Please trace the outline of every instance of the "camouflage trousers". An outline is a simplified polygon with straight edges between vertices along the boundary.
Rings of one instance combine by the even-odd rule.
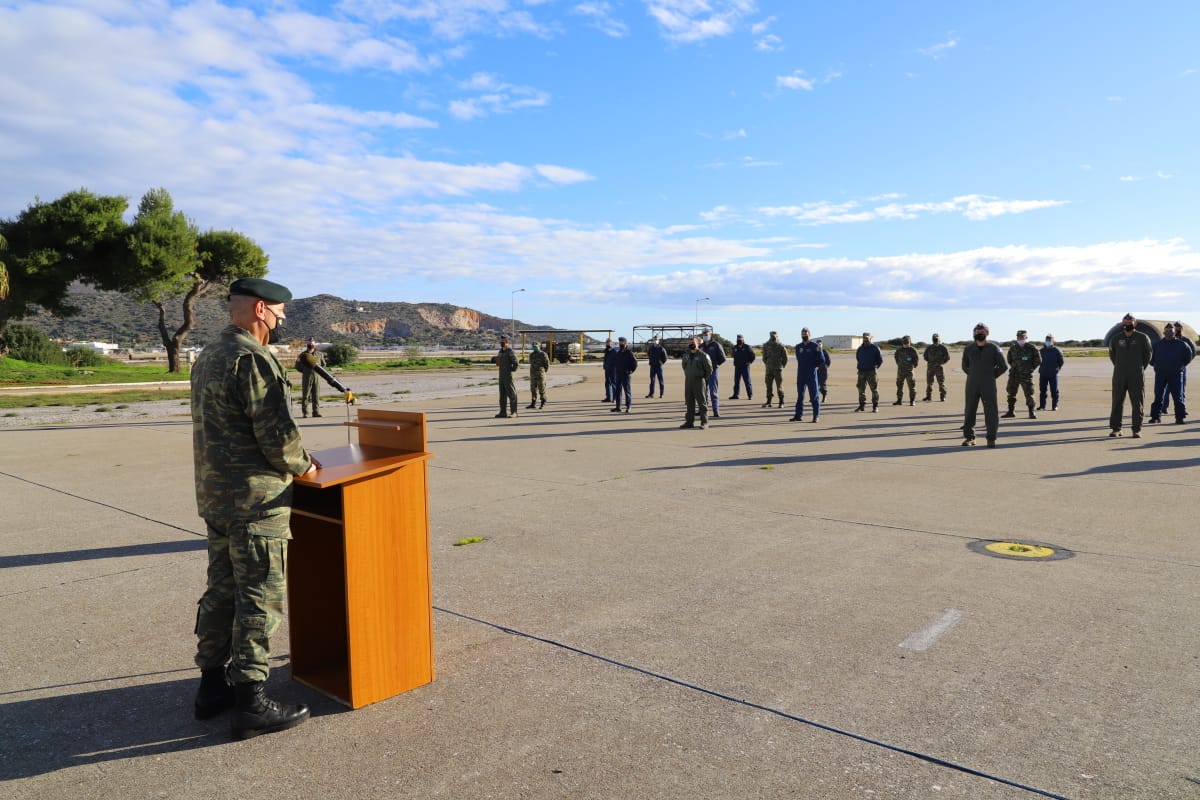
[[[1032,381],[1032,373],[1023,374],[1010,369],[1006,386],[1008,406],[1010,410],[1015,407],[1018,393],[1018,386],[1022,391],[1026,400],[1026,404],[1031,410],[1034,406],[1034,393]]]
[[[782,367],[766,367],[765,371],[766,377],[766,395],[769,402],[775,393],[782,399],[783,395],[782,373],[783,371]]]
[[[202,670],[226,668],[229,679],[234,683],[261,682],[267,679],[271,637],[276,633],[283,617],[286,595],[286,567],[290,514],[282,514],[254,520],[207,520],[209,559],[206,590],[199,602],[195,630],[198,640],[196,663]]]
[[[904,385],[907,384],[910,399],[915,398],[915,382],[913,370],[910,368],[906,369],[899,369],[897,375],[896,384],[898,400],[902,399]]]
[[[926,380],[927,384],[926,391],[926,397],[931,397],[935,379],[936,379],[941,397],[944,399],[946,395],[944,372],[943,365],[927,365],[926,374]]]
[[[866,397],[865,390],[869,385],[872,395],[872,402],[877,405],[879,398],[878,390],[877,375],[875,370],[860,370],[858,372],[857,388],[859,401],[859,405],[865,405]]]
[[[529,379],[531,395],[531,404],[539,399],[545,402],[546,392],[545,370],[531,370]]]

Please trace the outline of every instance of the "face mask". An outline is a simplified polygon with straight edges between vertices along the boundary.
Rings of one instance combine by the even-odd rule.
[[[268,339],[268,344],[277,344],[280,340],[281,329],[285,318],[279,316],[272,310],[268,308],[267,310],[271,312],[275,320],[275,325],[269,330]]]
[[[974,340],[977,342],[985,342],[987,339],[987,334],[982,332],[974,334]]]
[[[1045,347],[1049,348],[1054,346],[1054,342],[1051,340],[1046,340],[1044,343]]]
[[[1123,326],[1124,331],[1129,332],[1135,330],[1135,324],[1125,323]]]
[[[1018,345],[1022,346],[1026,345],[1028,340],[1024,338],[1018,338],[1017,341]]]
[[[933,344],[938,344],[940,343],[940,339],[935,337],[932,341],[933,341]]]
[[[802,334],[802,341],[804,342],[808,342],[810,338],[808,334]]]

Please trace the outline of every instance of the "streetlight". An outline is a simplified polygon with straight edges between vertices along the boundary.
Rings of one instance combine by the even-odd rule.
[[[708,297],[703,297],[705,298],[700,298],[696,300],[696,306],[695,324],[698,325],[698,311],[699,303],[703,301],[708,301],[711,299]]]
[[[518,293],[525,292],[527,289],[521,288],[522,289],[512,290],[511,295],[511,307],[510,312],[511,316],[510,320],[511,328],[511,333],[514,345],[515,343],[515,294]]]

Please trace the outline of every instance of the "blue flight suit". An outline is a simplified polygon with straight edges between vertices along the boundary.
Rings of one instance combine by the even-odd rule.
[[[1155,383],[1150,415],[1150,422],[1158,422],[1164,412],[1164,408],[1173,394],[1175,401],[1175,418],[1177,423],[1182,423],[1186,414],[1186,405],[1183,395],[1183,372],[1192,359],[1192,353],[1185,342],[1179,339],[1164,339],[1153,344],[1153,364],[1155,372]]]
[[[721,343],[714,337],[701,344],[700,349],[708,355],[712,366],[712,371],[706,382],[710,402],[711,416],[719,418],[719,367],[727,359]]]
[[[813,409],[813,422],[818,421],[820,410],[820,401],[818,369],[825,365],[824,351],[814,342],[810,340],[795,345],[795,362],[797,366],[797,398],[793,419],[799,421],[803,419],[805,390],[807,390]]]
[[[616,394],[616,363],[618,350],[615,346],[607,345],[604,351],[603,358],[603,366],[605,381],[605,402],[612,402]]]
[[[654,344],[649,347],[647,352],[650,375],[650,383],[647,398],[653,397],[656,379],[658,386],[658,394],[661,399],[664,392],[663,367],[668,358],[666,350],[661,344]]]
[[[1056,345],[1047,346],[1043,345],[1039,367],[1039,401],[1038,410],[1045,410],[1048,390],[1052,404],[1052,410],[1057,410],[1060,396],[1058,384],[1058,373],[1064,364],[1064,357],[1062,352]]]

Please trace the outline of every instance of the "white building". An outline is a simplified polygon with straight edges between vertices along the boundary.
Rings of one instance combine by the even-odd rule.
[[[824,347],[828,349],[855,350],[862,344],[862,335],[826,335],[815,338],[820,338]]]

